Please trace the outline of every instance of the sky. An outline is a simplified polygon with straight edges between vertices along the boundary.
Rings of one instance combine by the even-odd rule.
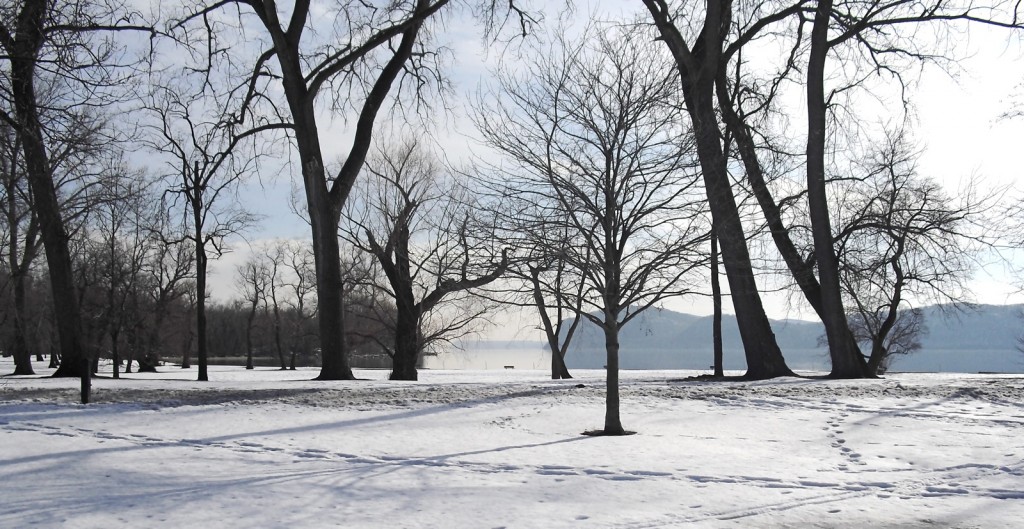
[[[1024,56],[1020,43],[1007,43],[1004,32],[981,29],[966,36],[954,46],[962,69],[949,73],[930,66],[920,72],[920,81],[915,88],[914,136],[924,151],[920,164],[921,173],[935,176],[953,193],[966,178],[977,178],[991,186],[1012,185],[1020,179],[1019,147],[1024,136],[1024,118],[1000,119],[1017,104],[1024,106]],[[233,270],[250,255],[248,245],[276,238],[309,239],[308,225],[290,210],[288,198],[296,191],[301,198],[300,184],[283,174],[242,190],[243,199],[250,209],[264,215],[263,223],[246,235],[247,241],[235,241],[232,252],[211,265],[213,299],[226,300],[234,295]],[[455,103],[453,110],[436,124],[435,136],[440,150],[450,162],[462,161],[474,150],[472,126],[466,117],[464,105],[488,75],[487,67],[497,62],[497,53],[483,49],[478,33],[455,22],[449,22],[453,62],[450,69],[454,85],[449,103]],[[978,256],[992,263],[979,271],[972,282],[976,302],[998,304],[1024,302],[1024,296],[1014,284],[1014,276],[993,256]],[[807,309],[790,304],[785,293],[766,293],[764,297],[769,316],[777,318],[814,318]],[[665,302],[665,308],[697,314],[711,313],[710,299],[699,296]],[[531,315],[502,315],[502,330],[489,334],[504,337],[523,336],[518,326],[532,327]],[[338,123],[332,123],[333,138],[344,139],[344,133]],[[577,17],[600,8],[584,3],[577,12]],[[1005,255],[1024,263],[1024,255],[1019,252]]]

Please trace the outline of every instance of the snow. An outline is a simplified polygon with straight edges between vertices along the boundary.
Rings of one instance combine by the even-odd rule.
[[[834,381],[800,378],[744,383],[692,382],[683,371],[627,371],[622,374],[623,426],[639,433],[624,437],[586,437],[580,433],[603,425],[603,371],[576,371],[576,380],[550,381],[544,371],[513,370],[469,371],[423,370],[419,382],[389,382],[384,371],[357,371],[360,382],[313,382],[316,370],[285,371],[211,366],[209,383],[194,382],[196,372],[166,365],[159,373],[95,379],[93,404],[77,405],[78,380],[10,377],[0,379],[0,527],[135,528],[139,527],[268,528],[341,527],[509,528],[770,527],[1019,527],[1024,511],[1024,378],[1019,375],[898,374],[871,381]],[[1,360],[0,371],[14,371],[9,359]]]

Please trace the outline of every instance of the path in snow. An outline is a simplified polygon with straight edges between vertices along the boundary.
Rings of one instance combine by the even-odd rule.
[[[641,527],[1018,527],[1024,509],[1024,377],[906,374],[873,381],[830,381],[793,378],[753,383],[702,383],[683,381],[681,372],[626,372],[623,378],[623,422],[640,434],[621,438],[588,438],[579,433],[601,425],[603,414],[602,372],[582,372],[572,381],[550,381],[540,372],[424,372],[419,383],[381,381],[384,372],[365,371],[366,382],[309,382],[315,372],[248,371],[220,366],[210,373],[215,382],[199,384],[180,371],[95,381],[97,404],[74,405],[76,380],[0,378],[0,527]]]

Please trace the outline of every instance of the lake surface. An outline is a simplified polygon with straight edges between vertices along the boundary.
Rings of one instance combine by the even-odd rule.
[[[1024,354],[1015,349],[931,349],[918,352],[912,355],[896,357],[890,370],[903,372],[1024,373]],[[550,368],[550,355],[543,344],[538,342],[500,342],[474,344],[424,359],[424,367],[435,369],[505,369],[507,365],[517,369],[545,370]],[[711,350],[629,350],[624,348],[619,356],[622,369],[682,369],[705,370],[713,363]],[[825,371],[829,369],[828,353],[823,349],[791,349],[783,351],[789,367],[799,370]],[[569,369],[600,369],[606,364],[603,350],[572,351],[566,358]],[[725,350],[725,368],[729,370],[741,370],[745,368],[745,360],[741,350]]]

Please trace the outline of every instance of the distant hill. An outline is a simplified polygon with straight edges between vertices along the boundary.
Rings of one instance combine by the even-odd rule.
[[[924,309],[925,321],[929,332],[922,341],[923,349],[913,355],[896,359],[892,368],[897,371],[1006,372],[1024,372],[1024,354],[1017,351],[1017,338],[1024,328],[1023,305],[981,305],[969,311],[953,311],[947,306],[931,306]],[[620,362],[623,369],[707,369],[712,362],[712,316],[698,316],[661,309],[650,309],[622,329],[620,336]],[[827,351],[817,345],[817,338],[825,332],[820,322],[788,319],[771,321],[777,340],[791,368],[805,370],[827,370],[829,366]],[[604,338],[599,328],[585,321],[578,330],[566,359],[569,368],[600,368],[605,365]],[[723,315],[723,339],[726,369],[744,369],[745,365],[737,322],[733,315]]]

